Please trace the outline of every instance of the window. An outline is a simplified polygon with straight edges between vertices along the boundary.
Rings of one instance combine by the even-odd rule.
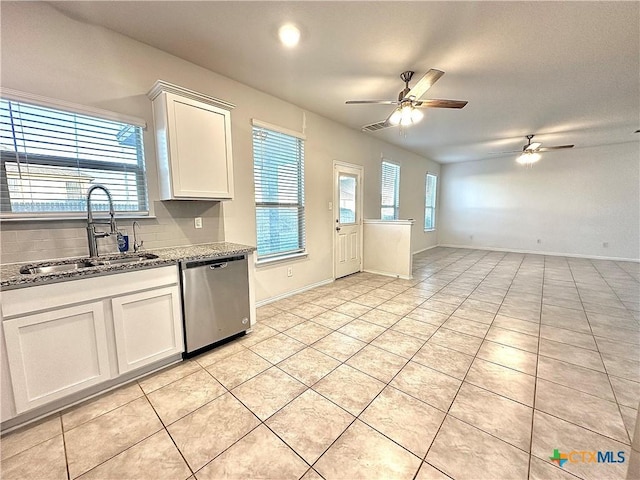
[[[265,260],[303,252],[305,248],[304,183],[304,140],[299,136],[268,128],[254,120],[253,137],[254,171],[258,260]]]
[[[425,214],[424,231],[435,230],[436,201],[437,176],[427,172],[426,177],[425,202]]]
[[[382,162],[381,189],[381,220],[394,220],[398,219],[399,201],[399,193],[400,165],[385,161]]]
[[[143,122],[138,125],[2,98],[0,104],[0,214],[2,218],[23,217],[38,218],[53,214],[57,216],[75,216],[86,211],[86,193],[88,188],[95,184],[102,184],[112,193],[115,211],[137,214],[148,214],[148,206],[142,135]],[[91,206],[96,210],[108,209],[106,197],[96,197]]]

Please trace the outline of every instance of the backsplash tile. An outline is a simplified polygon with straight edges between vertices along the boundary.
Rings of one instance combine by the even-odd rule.
[[[220,202],[190,201],[180,201],[162,202],[154,202],[155,218],[136,219],[141,226],[137,231],[140,240],[144,241],[143,249],[150,250],[157,248],[224,241],[224,226]],[[3,222],[0,226],[0,263],[30,262],[55,258],[88,256],[88,249],[86,233],[86,220],[66,220],[64,221],[41,221]],[[100,254],[117,253],[116,236],[112,236],[97,240]],[[129,241],[130,249],[133,249],[133,219],[116,219],[120,229],[125,229],[130,237]],[[203,217],[203,229],[194,229],[194,217]]]

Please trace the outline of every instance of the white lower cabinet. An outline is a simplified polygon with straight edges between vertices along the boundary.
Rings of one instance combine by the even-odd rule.
[[[118,367],[120,374],[145,366],[170,355],[183,352],[183,344],[180,299],[179,290],[177,286],[165,288],[118,297],[111,300],[116,343]]]
[[[6,344],[4,340],[4,332],[2,328],[0,328],[0,422],[4,422],[12,418],[16,415],[15,410],[15,405],[10,373],[9,371],[8,360],[6,349]],[[1,308],[0,310],[0,322],[2,319]]]
[[[99,385],[108,381],[111,386],[123,375],[132,378],[134,370],[161,366],[163,358],[170,362],[183,351],[182,320],[177,265],[21,288],[2,292],[1,315],[15,414],[2,410],[2,421],[53,402],[59,405],[70,394],[76,399],[85,388],[90,393],[99,391]]]
[[[4,331],[16,409],[18,414],[108,380],[110,376],[108,350],[103,306],[101,301],[78,306],[70,307],[4,321]]]

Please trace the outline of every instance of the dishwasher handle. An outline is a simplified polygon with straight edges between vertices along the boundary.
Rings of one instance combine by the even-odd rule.
[[[212,258],[199,260],[181,261],[180,264],[182,270],[183,270],[201,267],[208,267],[213,270],[221,268],[226,268],[229,263],[232,262],[241,261],[246,259],[246,255],[239,255],[235,256],[218,258]]]

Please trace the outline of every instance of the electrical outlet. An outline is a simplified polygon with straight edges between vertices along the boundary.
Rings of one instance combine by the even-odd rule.
[[[332,202],[328,202],[328,210],[331,211],[333,210],[333,204]]]
[[[203,226],[202,217],[195,217],[194,221],[194,225],[196,229],[200,229],[204,227]]]
[[[287,270],[287,277],[292,277],[293,275],[292,267],[288,267]]]
[[[602,246],[605,248],[608,248],[609,246],[609,242],[603,242]]]

